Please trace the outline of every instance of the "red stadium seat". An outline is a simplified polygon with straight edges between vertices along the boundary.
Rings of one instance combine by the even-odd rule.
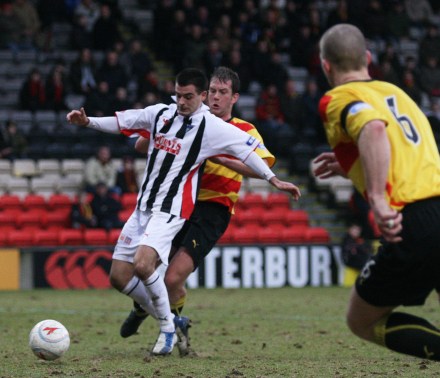
[[[237,218],[233,221],[241,227],[245,227],[253,225],[263,225],[262,221],[265,211],[264,209],[259,207],[254,207],[256,208],[250,208],[244,211],[241,210],[234,215]]]
[[[22,210],[22,203],[20,197],[16,195],[5,194],[0,196],[0,209],[4,211],[5,210],[13,209],[18,210]]]
[[[265,211],[262,216],[262,223],[267,227],[276,226],[280,227],[284,227],[289,224],[288,219],[288,213],[292,212],[289,210],[291,209],[279,207],[281,208],[272,208]]]
[[[236,214],[239,212],[243,212],[246,210],[242,209],[237,209],[234,214],[231,215],[229,226],[239,227],[240,226],[239,219]]]
[[[126,222],[133,212],[134,210],[134,208],[130,209],[130,208],[122,210],[118,213],[118,215],[119,219],[123,222]]]
[[[286,221],[288,226],[309,226],[309,217],[308,213],[304,210],[298,210],[292,210],[286,213]]]
[[[64,209],[65,211],[66,209],[70,210],[72,206],[72,200],[68,195],[64,194],[52,194],[49,198],[47,202],[47,205],[49,209],[54,210]]]
[[[46,210],[47,208],[46,198],[41,195],[37,194],[29,194],[23,199],[22,203],[24,210],[28,211],[31,210],[37,209],[42,210]]]
[[[46,221],[46,214],[45,210],[39,209],[35,209],[24,212],[22,212],[18,215],[16,223],[20,229],[40,229],[45,227]]]
[[[241,205],[245,206],[246,209],[251,209],[260,208],[264,209],[266,207],[265,202],[265,201],[262,195],[258,193],[248,193],[239,201],[241,201]]]
[[[46,214],[46,228],[49,229],[56,229],[61,230],[59,229],[69,228],[71,224],[70,215],[70,209],[58,208],[57,208],[50,211]]]
[[[230,223],[228,227],[224,233],[218,241],[218,244],[229,244],[233,243],[233,237],[234,233],[237,228],[234,224]]]
[[[124,210],[129,209],[133,211],[135,208],[137,204],[137,193],[123,193],[121,196],[120,201]]]
[[[235,211],[236,212],[241,211],[245,211],[247,208],[242,197],[240,197],[240,199],[236,202],[234,207]]]
[[[117,242],[119,238],[121,231],[121,229],[111,229],[108,234],[108,244],[111,245],[115,245]]]
[[[7,241],[8,245],[16,247],[22,247],[29,246],[33,245],[34,239],[34,231],[32,230],[13,230],[8,233]]]
[[[59,230],[55,229],[51,229],[47,230],[35,230],[34,233],[34,244],[38,246],[51,246],[58,245],[59,241]]]
[[[83,233],[84,240],[84,244],[87,245],[101,245],[103,246],[108,244],[108,234],[106,230],[104,229],[85,229]]]
[[[59,232],[59,237],[58,241],[60,245],[64,246],[75,245],[82,245],[84,244],[83,233],[81,230],[75,229],[61,229]]]
[[[269,210],[280,209],[280,208],[285,209],[290,209],[290,198],[287,194],[283,193],[269,193],[266,198],[265,202],[266,206]]]
[[[252,244],[257,243],[259,242],[258,237],[259,232],[261,231],[261,227],[256,225],[252,225],[245,227],[241,227],[234,230],[232,240],[234,243],[241,244]]]
[[[0,212],[0,228],[4,229],[16,229],[20,226],[17,223],[18,216],[23,212],[19,209],[16,209],[12,208],[13,209],[8,209]]]
[[[261,229],[258,234],[258,239],[260,243],[269,244],[278,244],[283,242],[281,230],[282,231],[283,228],[278,226],[267,226],[262,228]]]
[[[310,243],[327,243],[330,241],[330,237],[329,233],[325,228],[321,227],[312,227],[307,229],[305,234],[306,236],[306,241]]]
[[[0,227],[0,246],[6,246],[8,243],[8,237],[9,233],[14,229],[8,228],[6,228]]]
[[[289,226],[291,227],[286,227],[281,229],[281,239],[283,243],[291,243],[293,244],[302,243],[306,241],[306,232],[308,229],[308,227],[302,226]]]

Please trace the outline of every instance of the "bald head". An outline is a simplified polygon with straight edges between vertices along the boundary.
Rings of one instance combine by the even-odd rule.
[[[321,58],[329,62],[337,71],[342,72],[356,71],[361,69],[367,67],[366,48],[366,44],[365,39],[361,31],[355,26],[348,24],[338,24],[327,30],[323,35],[320,41],[320,50]]]

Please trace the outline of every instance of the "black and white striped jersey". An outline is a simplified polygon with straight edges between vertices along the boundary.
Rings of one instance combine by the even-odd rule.
[[[219,155],[228,155],[244,161],[259,144],[258,139],[220,119],[210,113],[208,107],[204,104],[189,117],[178,116],[176,104],[167,105],[163,104],[158,104],[141,109],[134,109],[115,113],[122,133],[129,136],[138,134],[149,138],[150,142],[146,166],[138,196],[138,209],[143,210],[150,209],[164,212],[188,219],[191,215],[197,195],[199,174],[200,167],[207,158]]]

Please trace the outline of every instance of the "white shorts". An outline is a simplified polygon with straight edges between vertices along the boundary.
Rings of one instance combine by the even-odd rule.
[[[184,219],[168,213],[158,212],[151,212],[151,210],[143,211],[136,209],[132,214],[125,224],[122,230],[119,238],[114,250],[113,259],[120,260],[132,263],[136,252],[139,245],[146,245],[156,250],[163,264],[168,265],[168,259],[174,237],[181,229],[186,219]]]

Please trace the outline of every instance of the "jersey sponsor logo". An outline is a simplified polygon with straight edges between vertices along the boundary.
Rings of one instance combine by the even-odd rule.
[[[246,143],[246,144],[250,146],[255,142],[256,138],[252,136],[251,136]]]
[[[360,103],[356,103],[350,108],[349,113],[350,115],[354,115],[364,110],[368,109],[372,109],[371,105],[361,102]]]
[[[174,138],[172,139],[168,139],[162,134],[157,134],[155,137],[154,142],[154,146],[156,149],[160,149],[165,151],[174,155],[178,155],[181,149],[181,144],[178,139]]]

